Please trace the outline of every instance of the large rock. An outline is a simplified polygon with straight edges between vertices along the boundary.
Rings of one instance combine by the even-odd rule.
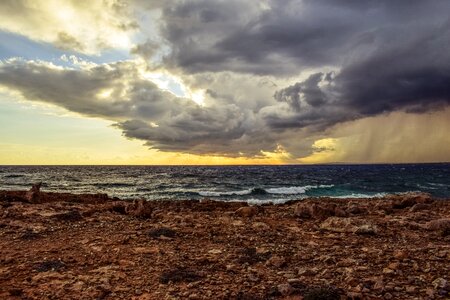
[[[374,225],[363,221],[359,219],[351,218],[328,217],[325,221],[320,224],[320,228],[324,230],[335,232],[346,233],[353,233],[361,235],[373,235],[377,233],[377,227]]]
[[[146,218],[150,218],[152,214],[152,208],[149,203],[145,200],[141,199],[142,200],[136,200],[132,203],[127,206],[125,210],[127,214],[138,217]]]
[[[38,183],[33,185],[32,187],[25,195],[26,200],[31,203],[41,203],[41,196],[40,189],[42,185],[42,183],[40,182]]]
[[[429,203],[433,202],[431,195],[427,193],[415,193],[411,192],[413,193],[407,193],[399,195],[392,196],[392,207],[395,209],[402,209],[406,208],[411,207],[418,203]]]
[[[252,217],[257,214],[258,210],[256,207],[252,206],[245,206],[240,208],[235,211],[235,214],[242,217]]]
[[[332,216],[344,217],[348,216],[346,212],[335,204],[331,203],[318,204],[314,203],[305,202],[303,203],[298,203],[294,208],[294,213],[297,217],[304,218],[325,219]]]
[[[444,218],[442,219],[432,220],[426,224],[426,229],[434,231],[441,231],[450,230],[450,219],[448,218]]]

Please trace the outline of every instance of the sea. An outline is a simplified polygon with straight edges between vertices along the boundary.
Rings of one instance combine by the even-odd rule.
[[[282,203],[292,200],[299,200],[309,197],[366,198],[411,192],[426,192],[437,198],[450,198],[450,163],[441,163],[437,164],[419,164],[313,165],[245,166],[0,166],[0,190],[28,190],[33,183],[42,182],[42,190],[48,192],[93,193],[105,193],[112,197],[127,199],[143,198],[149,200],[186,200],[207,198],[220,201],[244,201],[251,204]]]

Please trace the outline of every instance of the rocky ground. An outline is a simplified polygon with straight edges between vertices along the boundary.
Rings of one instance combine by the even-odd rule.
[[[253,207],[240,203],[224,203],[209,201],[150,202],[113,200],[104,195],[80,195],[43,193],[36,187],[28,192],[0,192],[0,299],[448,299],[450,294],[450,201],[433,199],[429,195],[413,194],[375,199],[311,199],[279,205]]]

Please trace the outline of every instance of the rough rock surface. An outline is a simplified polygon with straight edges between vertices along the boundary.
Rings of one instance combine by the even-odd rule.
[[[77,195],[39,192],[39,203],[30,203],[26,197],[27,191],[0,192],[0,299],[448,299],[450,291],[450,235],[441,233],[446,230],[450,213],[450,200],[436,200],[415,194],[374,199],[311,199],[279,205],[269,205],[262,207],[250,207],[242,203],[226,203],[207,200],[197,201],[124,201],[110,198],[106,195]],[[418,204],[427,204],[419,209],[411,209]]]

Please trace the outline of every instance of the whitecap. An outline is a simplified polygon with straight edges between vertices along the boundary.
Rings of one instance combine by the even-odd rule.
[[[298,194],[302,194],[307,193],[305,192],[312,189],[321,188],[329,188],[335,186],[333,185],[309,185],[305,186],[298,186],[286,187],[272,188],[266,189],[267,192],[271,194],[284,194],[289,195]]]
[[[231,196],[236,195],[246,195],[251,194],[253,189],[246,189],[248,190],[232,191],[201,191],[197,193],[201,196],[208,197]]]

